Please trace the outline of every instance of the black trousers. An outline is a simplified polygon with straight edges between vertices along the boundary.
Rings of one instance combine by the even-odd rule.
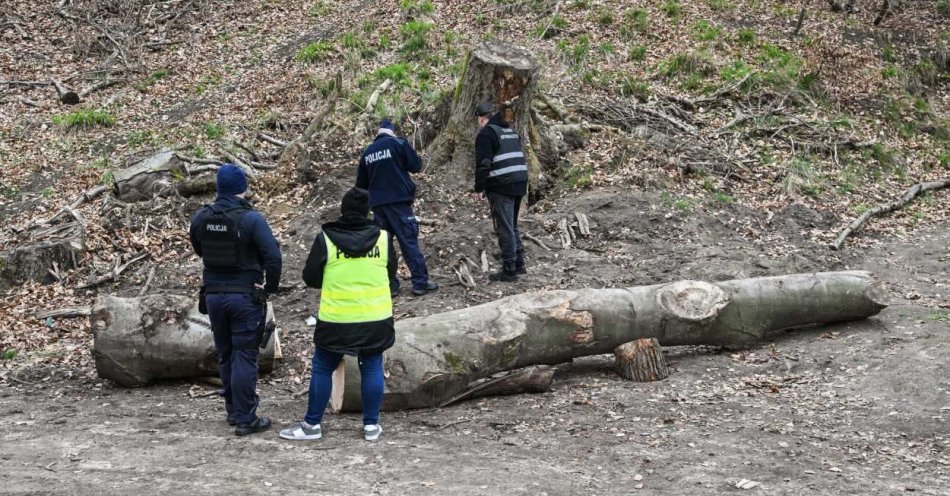
[[[518,218],[523,196],[514,196],[498,193],[488,192],[487,196],[490,204],[493,223],[497,235],[503,263],[503,270],[512,275],[517,271],[525,268],[524,249],[518,225]]]

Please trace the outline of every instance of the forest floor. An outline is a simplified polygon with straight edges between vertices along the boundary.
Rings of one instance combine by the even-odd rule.
[[[645,384],[622,381],[613,370],[612,356],[581,358],[557,377],[550,393],[479,399],[439,409],[383,413],[384,435],[375,445],[360,439],[360,417],[354,414],[331,414],[324,420],[325,439],[297,444],[278,439],[275,431],[238,439],[224,421],[223,404],[203,382],[171,382],[140,389],[124,389],[91,376],[82,368],[38,362],[22,368],[0,390],[4,426],[0,444],[0,494],[144,494],[167,493],[214,494],[235,490],[253,494],[720,494],[733,492],[742,478],[762,484],[750,491],[766,494],[946,494],[950,483],[950,375],[949,223],[920,228],[908,239],[890,238],[877,246],[845,255],[809,247],[800,232],[823,222],[815,212],[799,206],[777,214],[760,227],[771,243],[755,243],[742,225],[765,221],[766,214],[734,207],[690,215],[662,213],[662,199],[648,193],[605,191],[579,197],[546,214],[525,214],[525,226],[584,208],[590,214],[593,236],[572,249],[546,251],[532,243],[527,246],[531,273],[515,285],[488,283],[482,275],[474,293],[436,274],[443,289],[423,298],[398,297],[397,315],[424,315],[521,291],[560,287],[636,285],[690,278],[711,280],[832,269],[869,269],[885,282],[892,305],[869,320],[777,333],[752,348],[674,347],[664,350],[673,373],[666,381]],[[306,407],[305,398],[294,396],[305,387],[311,335],[303,320],[316,308],[312,290],[299,289],[279,296],[274,305],[282,324],[283,364],[260,382],[261,412],[283,427],[299,420]],[[455,246],[490,235],[487,219],[462,232],[432,234],[424,245]],[[302,250],[290,248],[287,260],[288,277],[300,270]],[[787,254],[769,254],[778,239],[790,248]]]
[[[463,256],[498,270],[497,246],[485,205],[432,173],[417,174],[421,242],[439,291],[421,298],[408,297],[408,271],[395,307],[397,320],[467,307],[525,291],[646,285],[688,279],[711,281],[827,270],[870,270],[886,284],[892,305],[870,320],[775,334],[752,348],[678,347],[664,349],[673,374],[665,381],[640,385],[618,379],[610,355],[579,359],[557,376],[551,393],[473,400],[435,410],[383,413],[384,437],[374,445],[360,440],[358,415],[329,415],[323,441],[293,444],[271,433],[234,438],[212,384],[185,380],[126,390],[96,376],[88,318],[37,319],[41,311],[93,305],[100,294],[196,293],[202,268],[186,236],[189,217],[212,196],[155,196],[147,201],[118,203],[111,191],[76,208],[87,228],[85,251],[67,266],[0,290],[0,494],[315,493],[338,494],[898,494],[950,495],[950,223],[950,188],[924,196],[891,215],[875,218],[834,252],[827,245],[856,215],[901,196],[913,184],[946,179],[950,165],[950,86],[948,0],[909,2],[875,25],[877,1],[858,0],[856,13],[831,12],[824,2],[810,7],[800,32],[793,33],[800,6],[779,0],[708,0],[700,2],[621,0],[380,1],[8,0],[0,3],[0,277],[4,277],[4,256],[32,239],[32,232],[90,188],[114,185],[116,172],[165,148],[202,160],[257,154],[271,167],[282,148],[258,139],[262,131],[287,142],[298,137],[328,97],[335,74],[342,73],[342,97],[311,147],[314,177],[304,180],[290,167],[262,172],[251,193],[283,246],[286,289],[274,299],[284,353],[278,369],[260,380],[261,412],[282,426],[301,419],[312,344],[306,319],[317,311],[317,294],[299,281],[303,262],[321,223],[333,220],[368,136],[353,136],[361,120],[392,116],[421,151],[432,140],[440,113],[465,68],[465,51],[490,38],[528,46],[543,61],[539,92],[567,105],[571,118],[561,121],[539,110],[549,124],[599,123],[584,107],[607,101],[614,111],[660,104],[690,125],[691,135],[654,122],[616,122],[563,150],[540,200],[523,210],[520,226],[551,249],[525,239],[530,273],[514,284],[492,283],[474,266],[475,289],[461,286],[453,273]],[[578,212],[589,216],[592,232],[565,249],[558,238],[558,223]],[[51,78],[85,93],[76,107],[61,103]],[[364,115],[369,96],[385,78],[395,82],[371,115]],[[114,281],[80,287],[145,253]],[[761,484],[744,492],[735,485],[743,479]]]

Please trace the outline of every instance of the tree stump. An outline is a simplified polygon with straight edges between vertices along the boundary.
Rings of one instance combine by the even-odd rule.
[[[34,226],[23,233],[20,245],[7,250],[0,250],[0,289],[30,280],[41,281],[54,280],[53,269],[65,270],[76,268],[85,251],[87,233],[82,220],[67,221],[63,219],[57,219],[57,221]]]
[[[523,47],[494,41],[486,41],[471,50],[466,57],[464,74],[455,89],[448,122],[443,130],[428,148],[429,161],[428,172],[439,171],[448,185],[461,189],[470,189],[474,182],[474,142],[479,129],[474,111],[477,104],[483,101],[491,102],[495,107],[521,136],[532,188],[538,187],[542,180],[542,168],[555,165],[558,158],[557,146],[546,125],[531,107],[539,75],[539,63],[532,53]]]
[[[668,377],[669,371],[658,340],[654,338],[645,338],[626,343],[617,347],[614,352],[618,374],[625,379],[637,382],[649,382],[662,380]]]

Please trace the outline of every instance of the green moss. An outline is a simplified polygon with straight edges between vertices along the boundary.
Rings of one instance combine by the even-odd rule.
[[[466,372],[463,360],[458,356],[450,352],[445,352],[443,356],[447,367],[450,371],[458,373],[464,373]]]

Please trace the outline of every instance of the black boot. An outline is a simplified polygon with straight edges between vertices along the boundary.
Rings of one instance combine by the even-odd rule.
[[[255,421],[250,424],[242,426],[238,426],[235,430],[235,436],[244,436],[261,432],[268,430],[271,426],[271,419],[264,417],[258,417]]]
[[[515,273],[502,270],[498,272],[489,275],[489,281],[506,282],[516,282],[518,279],[518,275]]]

